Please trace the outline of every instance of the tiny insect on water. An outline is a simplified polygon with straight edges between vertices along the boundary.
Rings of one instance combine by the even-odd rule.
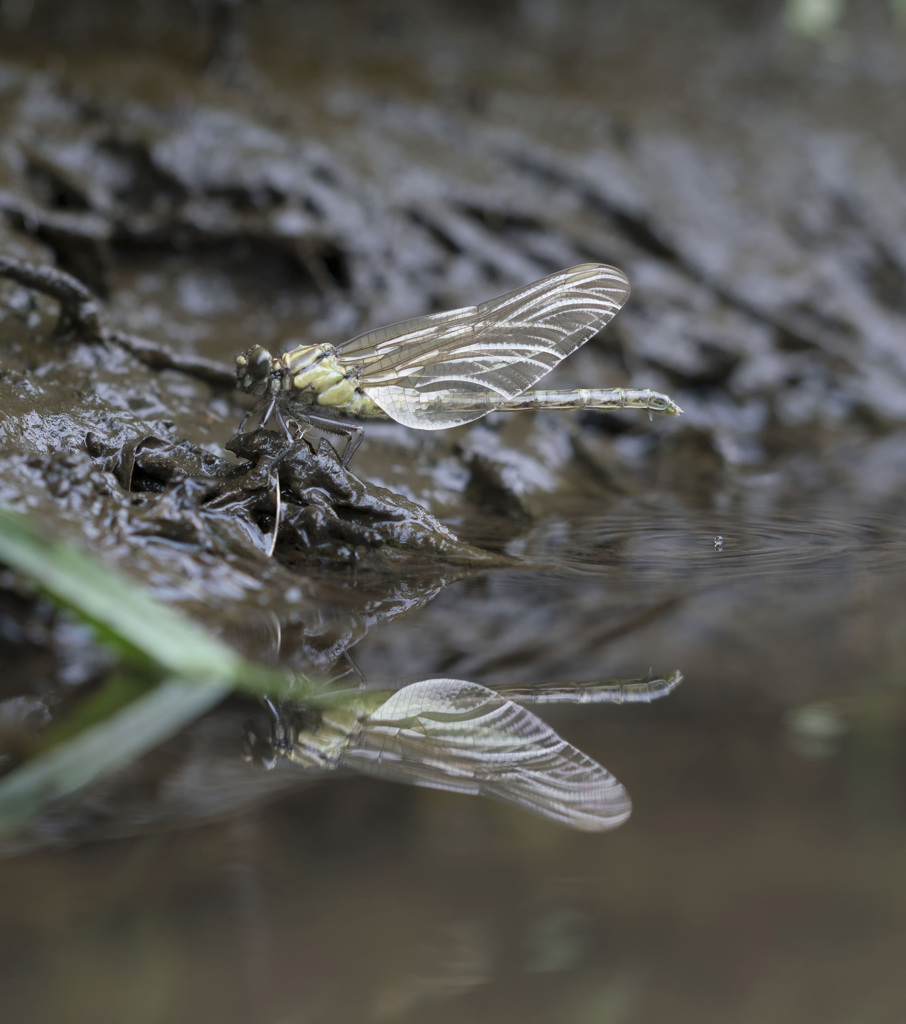
[[[489,797],[582,831],[605,831],[627,820],[632,805],[626,789],[607,769],[567,741],[522,704],[650,703],[670,694],[683,680],[679,671],[657,679],[543,685],[534,687],[502,686],[496,692],[474,682],[455,679],[426,679],[394,691],[366,691],[317,708],[278,707],[270,702],[271,715],[264,727],[251,721],[246,728],[246,758],[272,769],[280,756],[308,769],[333,770],[346,768],[390,781]]]
[[[416,429],[433,430],[463,425],[494,411],[589,408],[603,410],[640,409],[677,415],[683,410],[667,395],[647,389],[530,390],[534,384],[606,325],[624,305],[630,294],[629,280],[620,270],[606,265],[586,264],[560,272],[478,305],[428,315],[371,331],[339,344],[302,345],[278,357],[257,344],[236,357],[237,388],[262,398],[262,426],[273,414],[288,435],[284,416],[306,420],[326,432],[346,437],[340,461],[346,465],[363,437],[363,428],[342,418],[393,420]]]

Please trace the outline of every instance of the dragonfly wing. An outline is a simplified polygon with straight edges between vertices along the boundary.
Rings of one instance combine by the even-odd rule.
[[[395,385],[365,388],[367,395],[390,418],[408,427],[425,430],[445,429],[465,424],[480,418],[497,408],[507,396],[463,380],[456,388],[434,389],[410,387]]]
[[[478,684],[459,680],[444,679],[419,682],[401,689],[362,721],[363,731],[342,752],[343,763],[361,772],[394,781],[491,797],[578,829],[597,832],[617,826],[628,818],[632,806],[625,789],[606,769],[567,742],[536,715]]]
[[[553,275],[479,305],[427,316],[370,332],[337,347],[338,361],[357,372],[359,385],[392,419],[422,429],[438,429],[472,421],[492,410],[497,404],[524,392],[608,323],[627,300],[631,291],[627,277],[615,267],[588,263]],[[447,408],[444,392],[469,395],[459,408]]]

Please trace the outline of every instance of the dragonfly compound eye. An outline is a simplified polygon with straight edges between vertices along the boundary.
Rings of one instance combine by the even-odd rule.
[[[260,346],[254,346],[244,353],[245,364],[244,369],[253,380],[258,381],[263,381],[270,374],[271,356],[267,350]]]

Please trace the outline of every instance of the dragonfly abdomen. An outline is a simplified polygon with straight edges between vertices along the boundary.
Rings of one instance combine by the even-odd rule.
[[[675,671],[661,678],[651,679],[599,682],[552,684],[530,687],[500,686],[498,692],[510,700],[520,703],[568,703],[572,704],[603,703],[627,704],[632,703],[650,703],[668,695],[679,686],[683,678],[681,671]]]
[[[550,409],[563,409],[570,410],[588,408],[609,411],[617,411],[625,409],[640,409],[660,412],[672,415],[680,414],[682,410],[669,396],[649,389],[617,389],[536,390],[528,391],[512,399],[505,400],[495,405],[498,410],[515,411]]]
[[[627,409],[640,409],[675,415],[683,411],[669,396],[647,389],[584,389],[549,391],[532,390],[510,398],[489,389],[461,390],[448,389],[420,392],[414,388],[388,387],[366,388],[361,388],[361,394],[375,406],[379,403],[387,416],[405,425],[421,429],[438,429],[461,425],[495,411],[523,411],[549,409],[573,410],[587,408],[611,411]],[[378,412],[358,413],[358,415],[382,415]],[[357,412],[349,405],[348,411]]]

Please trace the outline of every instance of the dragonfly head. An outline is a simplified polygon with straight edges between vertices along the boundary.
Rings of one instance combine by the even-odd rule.
[[[248,393],[261,396],[279,390],[279,360],[274,359],[266,349],[259,345],[255,345],[245,351],[236,358],[237,388]]]

